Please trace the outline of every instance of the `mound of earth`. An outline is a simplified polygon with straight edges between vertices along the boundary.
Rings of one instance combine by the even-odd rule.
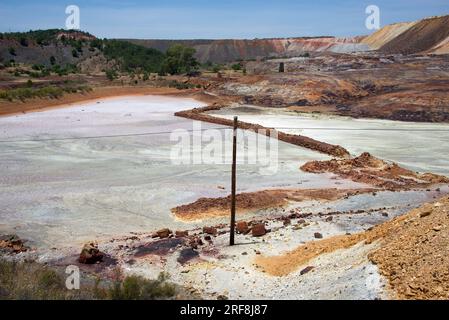
[[[449,37],[448,37],[442,41],[442,42],[438,44],[430,50],[431,53],[436,54],[449,54]]]
[[[388,53],[392,53],[413,54],[428,51],[440,43],[448,37],[449,37],[449,15],[446,16],[429,18],[421,20],[380,48],[380,51]]]
[[[301,167],[301,170],[312,173],[324,173],[328,172],[333,173],[344,179],[349,179],[356,182],[365,183],[380,188],[390,190],[397,190],[415,188],[421,188],[440,183],[448,183],[449,179],[446,177],[429,173],[421,174],[412,171],[401,167],[395,163],[389,163],[374,157],[368,153],[363,153],[358,158],[338,160],[334,159],[327,161],[312,161],[305,164]]]
[[[433,204],[427,204],[411,212],[400,219],[400,224],[382,240],[381,248],[373,252],[369,256],[370,260],[378,266],[382,274],[387,277],[392,288],[399,299],[424,299],[428,300],[439,299],[449,299],[449,198],[446,197]]]
[[[299,202],[307,200],[322,200],[329,201],[338,199],[356,194],[374,191],[370,189],[350,190],[340,189],[300,189],[296,190],[267,190],[249,193],[243,193],[236,195],[237,214],[243,214],[252,211],[270,208],[281,207],[285,205],[290,201],[294,201]],[[201,198],[190,204],[179,206],[171,210],[178,219],[185,221],[191,221],[217,217],[230,216],[231,196],[219,198]]]
[[[364,38],[361,42],[367,44],[371,49],[375,50],[379,49],[410,28],[418,22],[406,22],[404,23],[397,23],[385,26],[379,30],[368,36]]]

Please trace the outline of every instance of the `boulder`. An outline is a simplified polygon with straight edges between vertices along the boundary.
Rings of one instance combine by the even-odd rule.
[[[300,275],[303,275],[308,273],[314,269],[314,266],[309,266],[300,271]]]
[[[80,254],[79,259],[78,261],[83,264],[94,264],[103,260],[104,255],[98,248],[98,244],[94,243],[88,243],[84,245]]]
[[[236,228],[237,232],[241,234],[247,234],[249,231],[249,227],[247,222],[245,221],[239,221],[238,223],[237,221]]]
[[[167,228],[163,229],[162,229],[156,232],[157,236],[162,239],[167,238],[172,234],[172,231]]]
[[[14,235],[6,235],[4,236],[0,236],[0,250],[4,250],[10,253],[18,253],[27,251],[29,249],[24,245],[24,241],[19,238],[18,236]]]
[[[314,237],[317,239],[322,239],[323,237],[323,235],[321,233],[317,232],[315,234],[314,232]]]
[[[218,233],[217,229],[214,227],[204,227],[203,229],[203,233],[211,235],[216,236]]]
[[[176,231],[175,233],[175,237],[177,238],[181,238],[188,237],[189,233],[188,235],[188,231]]]
[[[421,218],[426,217],[432,214],[432,211],[430,210],[426,210],[428,211],[424,211],[419,214],[420,219]]]
[[[253,237],[257,237],[264,236],[267,232],[267,231],[264,224],[262,223],[258,223],[260,224],[255,224],[252,228],[252,235]]]
[[[203,245],[204,244],[202,240],[198,237],[196,236],[191,238],[188,244],[192,249],[197,249],[198,247]]]

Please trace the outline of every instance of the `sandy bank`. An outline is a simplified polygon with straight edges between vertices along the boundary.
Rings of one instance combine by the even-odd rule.
[[[16,101],[11,102],[4,100],[0,101],[0,116],[19,114],[30,112],[43,111],[56,108],[60,108],[93,101],[99,99],[130,96],[161,95],[165,95],[183,97],[193,97],[198,100],[208,102],[214,101],[214,97],[199,93],[198,90],[179,90],[174,88],[162,87],[115,87],[98,87],[87,93],[66,94],[61,99],[31,99],[24,102]]]

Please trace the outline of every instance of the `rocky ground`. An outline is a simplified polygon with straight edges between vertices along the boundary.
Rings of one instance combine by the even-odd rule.
[[[301,168],[304,172],[319,173],[331,172],[342,178],[347,178],[357,182],[365,183],[379,188],[391,190],[397,190],[411,188],[423,188],[438,183],[448,183],[449,179],[443,176],[433,174],[429,173],[421,174],[403,168],[394,163],[388,163],[374,157],[368,153],[365,153],[353,159],[339,160],[333,159],[329,161],[314,161],[304,164]]]
[[[186,230],[162,229],[152,233],[135,233],[128,236],[98,243],[88,243],[82,249],[78,248],[54,249],[44,253],[27,247],[25,242],[13,236],[2,237],[0,243],[4,253],[17,259],[35,260],[58,268],[73,264],[78,265],[83,272],[111,279],[119,268],[125,275],[138,275],[154,279],[162,272],[170,272],[172,281],[183,286],[189,295],[215,299],[275,299],[334,299],[447,298],[446,245],[447,210],[449,204],[447,180],[433,175],[433,183],[417,184],[415,180],[403,179],[401,168],[366,155],[350,160],[337,160],[322,163],[321,168],[332,167],[337,179],[342,167],[349,172],[362,168],[367,175],[384,177],[385,172],[397,172],[387,177],[394,182],[398,179],[402,183],[393,189],[377,183],[377,179],[362,180],[372,183],[372,188],[365,190],[308,190],[272,191],[271,197],[266,196],[266,192],[240,195],[239,200],[247,209],[240,212],[236,226],[236,246],[229,247],[229,223],[212,224],[211,216],[201,214],[211,208],[223,214],[229,208],[229,198],[213,201],[204,199],[176,210],[185,219],[209,219],[211,226]],[[421,202],[412,203],[418,195],[426,195],[428,201],[437,201],[405,213]],[[410,199],[401,205],[385,206],[393,198]],[[259,197],[274,200],[259,207]],[[345,178],[357,179],[359,175],[349,174]],[[344,209],[344,203],[351,204],[351,209]],[[307,164],[316,168],[317,162]]]
[[[362,118],[375,118],[405,121],[428,122],[449,122],[449,97],[447,93],[449,74],[449,55],[435,56],[406,56],[375,53],[363,54],[322,54],[307,58],[279,59],[247,63],[248,76],[232,76],[224,79],[202,78],[208,85],[208,90],[217,94],[237,98],[243,104],[251,104],[269,107],[288,107],[295,111],[334,114]],[[280,63],[285,63],[285,73],[278,73]]]

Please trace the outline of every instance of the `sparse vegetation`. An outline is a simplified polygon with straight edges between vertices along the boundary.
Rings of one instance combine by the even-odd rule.
[[[179,90],[183,90],[196,88],[196,85],[189,83],[180,82],[175,80],[171,80],[173,81],[169,81],[168,86],[168,87],[173,88],[175,88]]]
[[[118,78],[118,75],[116,71],[111,69],[105,71],[106,76],[108,79],[108,80],[112,81]]]
[[[231,67],[234,71],[238,71],[242,70],[242,65],[240,63],[236,63],[231,66]]]
[[[102,296],[106,297],[107,299],[118,300],[150,300],[173,297],[176,293],[176,287],[172,284],[168,283],[169,275],[162,272],[156,280],[148,280],[139,276],[131,276],[127,277],[122,281],[115,281],[111,287],[104,292]]]
[[[168,275],[163,273],[155,280],[149,280],[136,276],[123,277],[117,272],[117,280],[112,283],[96,279],[92,276],[83,276],[80,290],[68,290],[65,286],[65,274],[61,271],[56,270],[33,262],[24,262],[20,263],[5,261],[0,259],[0,300],[81,300],[85,299],[100,300],[138,300],[169,299],[173,297],[177,294],[177,287],[168,282]]]
[[[17,101],[15,100],[23,101],[34,98],[47,98],[54,99],[61,98],[64,94],[69,93],[83,93],[88,92],[92,90],[89,86],[78,85],[80,86],[67,86],[63,87],[53,86],[46,86],[38,88],[29,87],[12,89],[8,90],[4,90],[0,91],[0,99],[11,101]]]
[[[26,32],[22,32],[2,33],[1,36],[4,39],[14,40],[18,42],[23,46],[27,46],[31,42],[44,46],[48,45],[52,43],[56,43],[60,41],[66,44],[73,41],[75,42],[78,41],[64,36],[59,38],[58,37],[61,33],[68,34],[68,35],[72,34],[87,37],[85,38],[93,37],[89,33],[76,30],[52,29],[46,30],[37,30]]]

